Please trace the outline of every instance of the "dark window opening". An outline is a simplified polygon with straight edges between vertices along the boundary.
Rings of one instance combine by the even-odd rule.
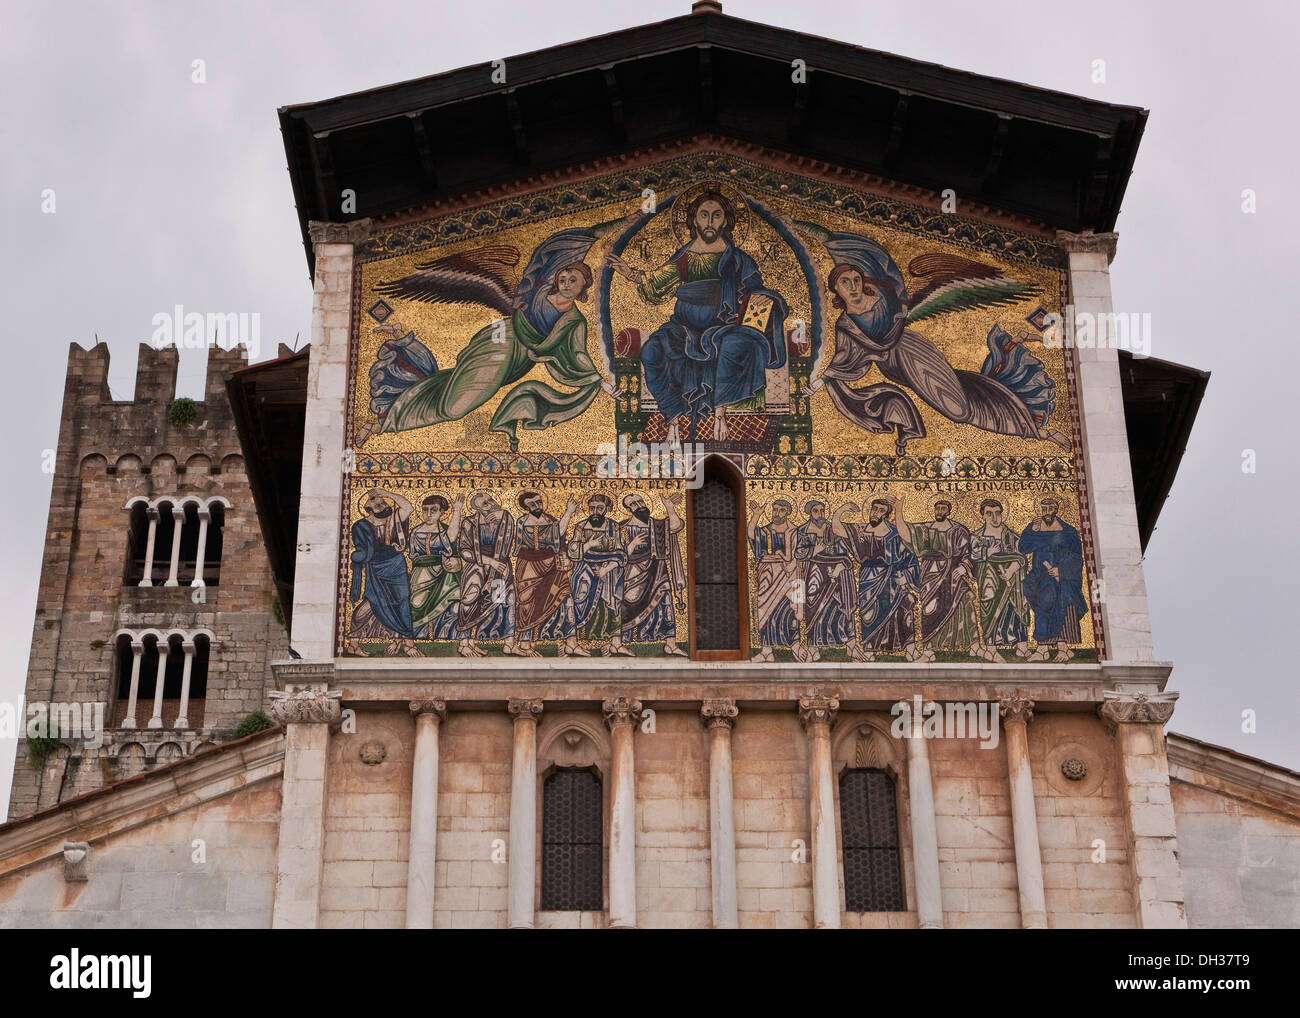
[[[603,909],[603,814],[601,777],[594,767],[579,768],[556,768],[543,782],[542,867],[541,909],[548,911],[598,911]]]
[[[740,511],[742,495],[738,475],[716,458],[705,462],[703,485],[691,493],[689,512],[691,519],[692,632],[695,651],[711,656],[743,656],[746,638],[744,585],[745,581],[744,543]]]
[[[147,548],[148,520],[145,506],[137,503],[131,507],[129,525],[126,565],[123,581],[125,585],[138,585],[144,576],[145,556]]]
[[[887,772],[873,767],[845,770],[839,782],[842,845],[846,909],[852,912],[905,911],[894,780]]]

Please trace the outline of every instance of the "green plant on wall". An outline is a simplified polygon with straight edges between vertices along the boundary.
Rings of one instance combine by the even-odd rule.
[[[60,734],[56,723],[48,719],[34,723],[33,733],[27,739],[29,756],[29,760],[32,766],[37,768],[42,767],[46,759],[61,743]]]
[[[241,738],[266,729],[272,727],[274,723],[263,710],[257,710],[246,716],[240,723],[235,732],[235,738]]]
[[[275,595],[272,602],[272,610],[275,620],[283,627],[285,624],[283,609],[279,597]]]
[[[173,426],[180,428],[188,427],[198,417],[198,405],[193,399],[182,397],[173,400],[169,406],[168,419]]]

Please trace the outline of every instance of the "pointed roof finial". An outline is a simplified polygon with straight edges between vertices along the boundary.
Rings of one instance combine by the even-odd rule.
[[[716,0],[694,0],[691,9],[691,14],[722,13],[722,4]]]

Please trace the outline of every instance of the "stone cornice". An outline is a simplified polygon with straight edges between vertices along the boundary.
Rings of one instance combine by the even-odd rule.
[[[1171,779],[1245,800],[1266,809],[1274,810],[1295,819],[1300,818],[1300,773],[1261,761],[1170,732],[1165,740]]]
[[[323,244],[347,244],[354,245],[362,242],[370,236],[372,231],[372,221],[369,217],[345,222],[336,222],[311,221],[308,226],[309,235],[314,247]]]
[[[1069,253],[1106,253],[1108,264],[1113,261],[1117,250],[1118,234],[1113,232],[1094,233],[1092,230],[1079,233],[1057,230],[1056,235],[1057,244]]]
[[[258,733],[236,742],[220,746],[67,801],[59,805],[0,826],[0,876],[61,856],[64,842],[72,839],[94,844],[282,774],[285,754],[285,739],[283,731]]]

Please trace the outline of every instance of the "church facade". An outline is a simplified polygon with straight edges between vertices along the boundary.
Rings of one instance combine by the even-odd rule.
[[[1146,927],[1299,925],[1300,775],[1165,731],[1178,695],[1152,646],[1141,560],[1207,376],[1120,350],[1092,326],[1116,323],[1108,279],[1115,221],[1146,113],[996,81],[733,19],[706,1],[685,18],[280,113],[314,286],[311,347],[248,368],[213,350],[199,427],[162,424],[176,356],[143,348],[135,405],[105,403],[106,351],[73,348],[27,700],[106,706],[95,748],[59,733],[21,745],[9,823],[0,829],[0,924],[355,927]],[[275,724],[249,735],[239,724],[262,707]],[[171,356],[170,381],[148,366]]]

